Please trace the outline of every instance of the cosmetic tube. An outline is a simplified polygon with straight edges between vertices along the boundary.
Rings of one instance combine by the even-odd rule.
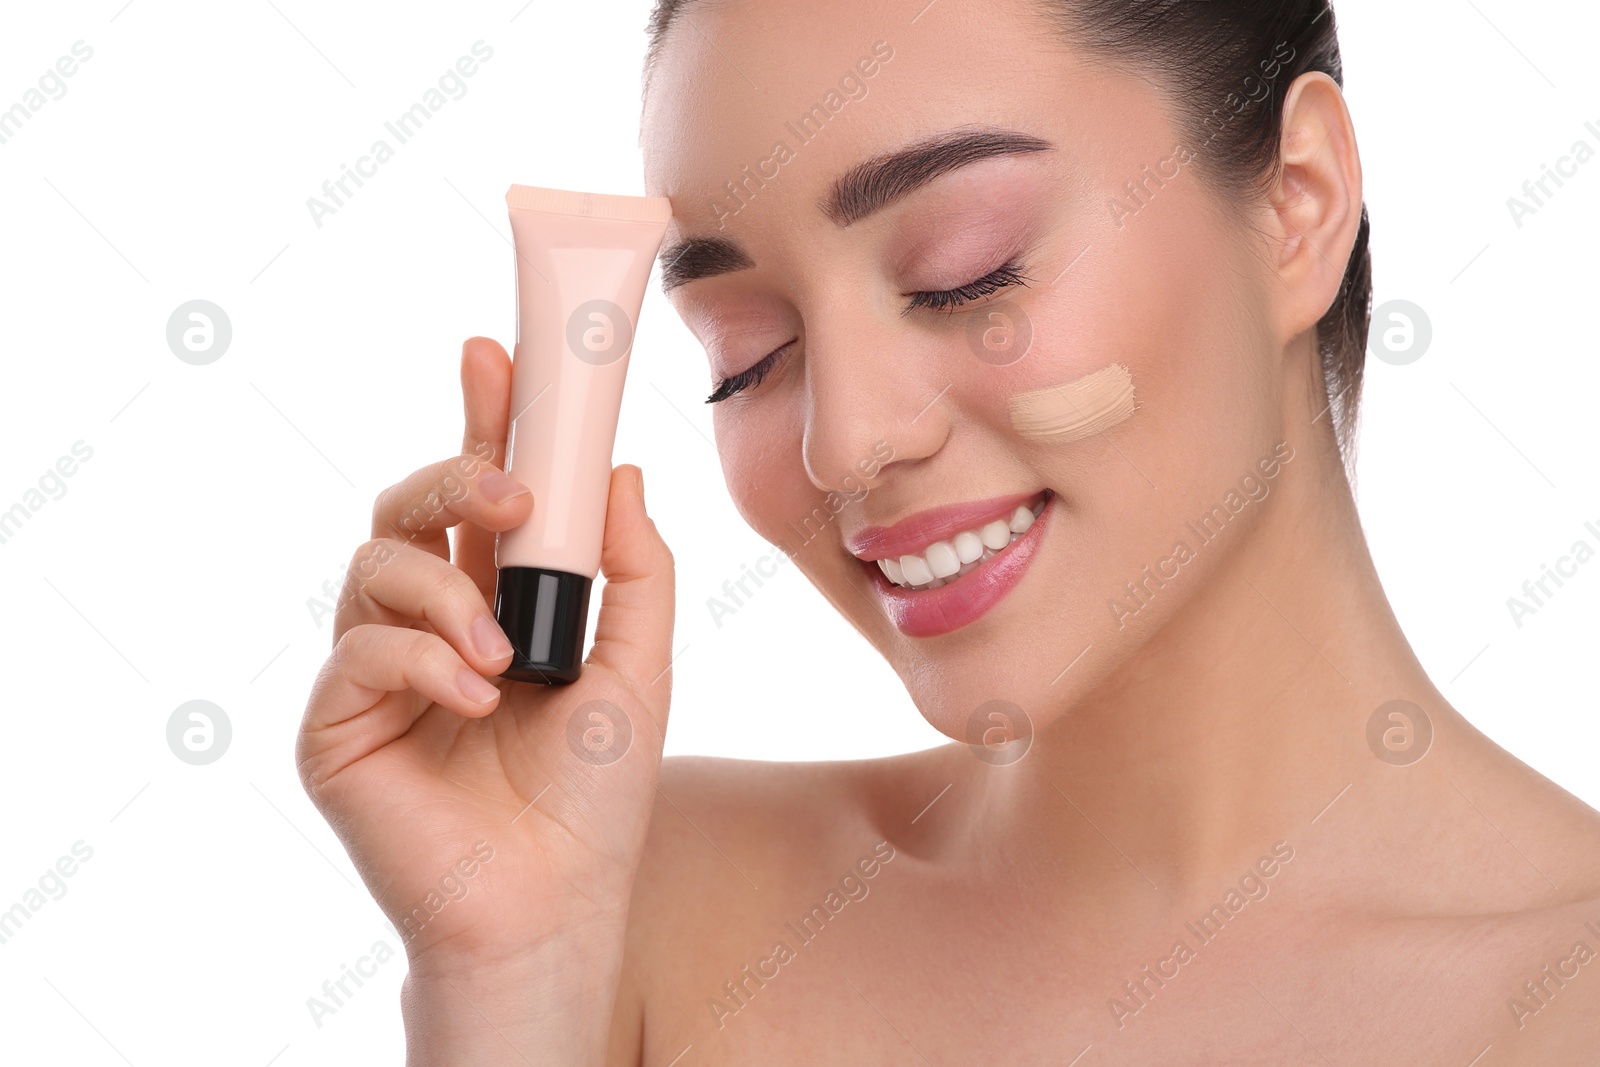
[[[591,586],[598,572],[609,492],[612,450],[631,347],[647,281],[671,215],[667,198],[602,194],[512,185],[506,194],[516,254],[517,329],[513,360],[506,472],[533,492],[533,514],[523,525],[497,535],[495,615],[514,648],[513,661],[501,677],[548,684],[570,683],[580,676]]]

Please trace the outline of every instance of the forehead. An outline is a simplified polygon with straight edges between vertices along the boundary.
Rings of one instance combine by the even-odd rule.
[[[1003,0],[982,5],[939,0],[918,14],[921,4],[818,0],[797,4],[766,0],[688,4],[672,27],[653,72],[641,133],[647,193],[673,200],[675,229],[715,230],[728,209],[739,205],[729,188],[757,173],[771,180],[754,195],[768,198],[768,209],[812,209],[832,180],[865,158],[950,128],[977,124],[1027,130],[1060,113],[1076,67],[1061,39],[1030,0]]]

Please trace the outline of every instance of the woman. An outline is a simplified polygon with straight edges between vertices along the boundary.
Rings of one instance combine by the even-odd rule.
[[[734,502],[899,673],[919,710],[952,744],[892,759],[793,765],[660,757],[670,683],[673,559],[646,513],[640,471],[619,467],[612,478],[596,644],[581,682],[557,690],[497,681],[510,656],[489,611],[494,532],[518,525],[539,504],[502,473],[510,361],[492,340],[466,342],[464,455],[417,472],[380,497],[298,744],[303,779],[409,945],[404,1014],[413,1063],[1186,1063],[1577,1064],[1600,1056],[1600,816],[1476,732],[1430,683],[1399,629],[1371,564],[1346,476],[1371,298],[1361,168],[1344,100],[1333,14],[1320,0],[1012,0],[992,5],[661,1],[653,14],[644,121],[647,193],[673,199],[662,282],[710,358],[718,445]],[[399,532],[414,503],[458,473],[472,488],[421,531]]]

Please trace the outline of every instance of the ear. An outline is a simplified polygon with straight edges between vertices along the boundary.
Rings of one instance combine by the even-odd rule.
[[[1359,227],[1362,201],[1362,173],[1353,126],[1339,85],[1323,72],[1301,75],[1288,90],[1283,111],[1280,145],[1281,172],[1270,197],[1277,221],[1280,252],[1276,264],[1285,295],[1277,322],[1284,342],[1313,329],[1338,296]]]

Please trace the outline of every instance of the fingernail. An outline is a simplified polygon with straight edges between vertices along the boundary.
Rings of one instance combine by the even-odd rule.
[[[496,660],[512,654],[513,649],[497,621],[486,615],[480,615],[474,621],[471,628],[474,643],[480,656],[487,660]]]
[[[481,676],[466,668],[461,668],[458,672],[457,683],[462,693],[475,703],[482,704],[493,700],[498,694],[498,688]]]
[[[502,503],[519,495],[531,492],[529,488],[501,472],[495,471],[479,481],[479,489],[491,502],[497,504]]]
[[[636,478],[638,485],[638,490],[642,504],[644,501],[644,481],[642,472],[642,468],[636,468]]]

